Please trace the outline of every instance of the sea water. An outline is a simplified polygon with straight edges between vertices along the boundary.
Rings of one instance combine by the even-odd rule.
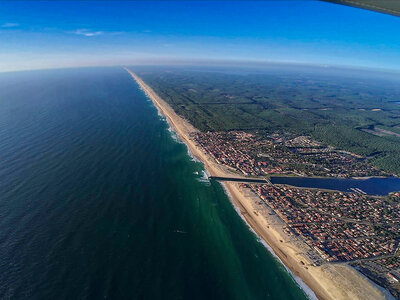
[[[236,212],[220,184],[203,178],[204,169],[201,163],[191,160],[185,145],[174,140],[164,119],[160,119],[155,108],[128,73],[121,68],[90,68],[84,69],[5,73],[0,76],[0,299],[304,299],[305,295],[288,271],[263,245]]]

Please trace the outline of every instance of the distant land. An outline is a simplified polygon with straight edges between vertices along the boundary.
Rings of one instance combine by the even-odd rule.
[[[351,178],[392,177],[388,182],[398,184],[400,168],[400,78],[395,74],[343,69],[286,65],[283,69],[275,66],[268,69],[184,67],[132,67],[134,77],[167,118],[196,156],[203,161],[211,175],[221,178],[247,222],[274,250],[286,265],[308,285],[320,299],[361,299],[386,297],[355,270],[387,289],[397,298],[400,294],[400,258],[399,254],[400,210],[400,193],[395,191],[385,196],[369,195],[357,186],[345,191],[326,190],[318,186],[300,188],[284,184],[273,184],[268,180],[274,176],[331,178],[347,180]]]
[[[364,156],[375,166],[384,171],[400,175],[400,75],[349,69],[297,66],[277,65],[266,69],[236,68],[215,68],[211,70],[206,68],[171,67],[155,68],[147,67],[137,68],[139,75],[164,99],[181,115],[201,131],[251,130],[286,131],[296,134],[306,134],[323,143]]]

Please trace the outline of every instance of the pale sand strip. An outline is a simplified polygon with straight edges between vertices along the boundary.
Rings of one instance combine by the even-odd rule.
[[[242,215],[248,223],[255,231],[272,249],[285,265],[309,287],[310,287],[319,299],[385,299],[384,294],[353,268],[343,264],[327,264],[317,267],[312,266],[310,262],[303,254],[304,250],[300,249],[294,244],[289,241],[292,239],[281,230],[281,226],[277,226],[272,223],[266,218],[260,214],[255,215],[254,199],[249,195],[240,190],[238,184],[225,182],[225,185]],[[176,114],[172,108],[162,99],[140,78],[127,68],[126,69],[157,107],[164,115],[169,123],[174,129],[182,141],[186,143],[194,156],[203,162],[210,175],[215,176],[227,177],[234,175],[215,162],[198,147],[190,138],[190,134],[198,131],[188,122]]]

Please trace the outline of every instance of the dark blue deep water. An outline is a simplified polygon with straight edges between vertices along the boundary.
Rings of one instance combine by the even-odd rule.
[[[167,125],[127,72],[118,68],[107,68],[7,73],[0,74],[0,299],[304,299],[305,295],[285,269],[265,248],[237,214],[220,184],[202,179],[202,165],[190,159],[185,146],[175,140]]]
[[[400,178],[396,177],[382,178],[356,179],[348,179],[326,178],[297,177],[276,177],[274,176],[270,179],[273,184],[286,184],[299,187],[319,188],[324,189],[337,190],[345,192],[351,192],[355,188],[360,189],[366,193],[372,195],[386,195],[392,192],[400,191]]]

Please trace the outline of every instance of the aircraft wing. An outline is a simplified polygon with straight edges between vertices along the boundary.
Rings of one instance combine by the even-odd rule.
[[[321,0],[323,1],[335,3],[345,5],[361,8],[379,12],[388,14],[396,16],[400,16],[400,0]]]

